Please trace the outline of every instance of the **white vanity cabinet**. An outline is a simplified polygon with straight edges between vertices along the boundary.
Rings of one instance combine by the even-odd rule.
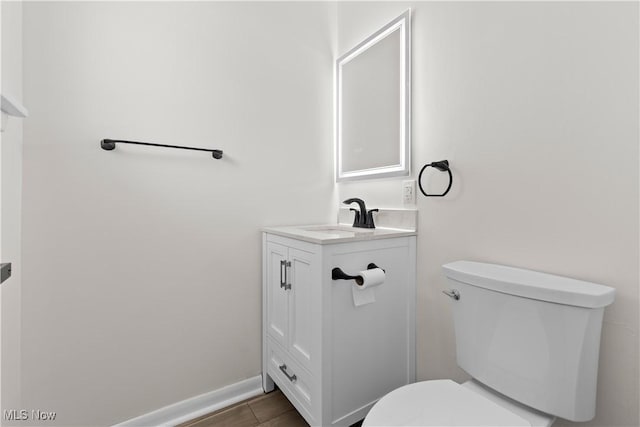
[[[377,400],[390,391],[415,380],[415,233],[403,232],[363,235],[351,240],[343,235],[338,238],[326,237],[328,233],[297,234],[287,228],[268,228],[263,234],[263,388],[269,392],[277,385],[310,425],[350,425],[362,419]],[[332,280],[331,270],[339,266],[345,273],[355,275],[366,268],[370,262],[385,270],[385,282],[375,289],[376,302],[355,307],[352,293],[352,280]]]

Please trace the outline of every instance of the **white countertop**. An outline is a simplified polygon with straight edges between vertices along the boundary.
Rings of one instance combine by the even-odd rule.
[[[266,227],[262,229],[265,232],[281,236],[318,244],[328,244],[372,240],[398,237],[413,236],[418,233],[414,230],[378,227],[374,229],[356,228],[348,225],[338,224],[323,225],[306,225],[294,226]]]

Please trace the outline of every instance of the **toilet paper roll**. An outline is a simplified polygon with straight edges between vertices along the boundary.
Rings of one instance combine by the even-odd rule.
[[[383,284],[385,280],[385,272],[379,268],[365,270],[358,273],[362,280],[357,280],[352,286],[352,293],[355,307],[358,307],[363,305],[372,303],[376,301],[375,294],[375,288]]]

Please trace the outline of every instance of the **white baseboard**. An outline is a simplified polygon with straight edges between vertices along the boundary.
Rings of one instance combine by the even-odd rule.
[[[259,395],[263,393],[261,376],[256,376],[225,387],[190,398],[128,420],[118,424],[114,427],[172,426],[182,423],[241,401]]]

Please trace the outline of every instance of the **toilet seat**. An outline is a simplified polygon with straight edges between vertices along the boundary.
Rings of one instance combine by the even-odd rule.
[[[382,426],[500,426],[518,427],[522,426],[531,427],[531,422],[476,392],[451,380],[432,380],[410,384],[394,390],[380,399],[372,408],[363,423],[363,427]]]

